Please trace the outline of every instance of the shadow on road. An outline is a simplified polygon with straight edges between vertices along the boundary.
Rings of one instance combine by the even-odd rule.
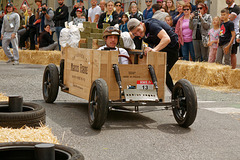
[[[113,111],[109,112],[107,119],[101,130],[95,130],[91,128],[88,119],[88,110],[87,103],[77,103],[61,102],[57,102],[53,104],[49,104],[44,102],[39,102],[42,106],[46,107],[47,117],[63,128],[70,128],[71,132],[76,135],[83,136],[93,136],[98,135],[102,131],[106,130],[110,130],[143,129],[157,129],[163,132],[174,134],[183,134],[187,133],[191,131],[191,129],[180,128],[177,124],[164,124],[158,125],[156,121],[148,117],[141,114],[130,113],[126,113]]]
[[[174,134],[185,134],[190,132],[192,130],[189,128],[183,128],[181,127],[177,124],[162,124],[157,127],[160,131],[167,133]]]

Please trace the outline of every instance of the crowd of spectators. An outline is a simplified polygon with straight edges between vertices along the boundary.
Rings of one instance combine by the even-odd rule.
[[[239,33],[240,8],[234,2],[234,0],[226,0],[226,7],[221,10],[220,16],[212,17],[209,13],[208,7],[203,0],[195,0],[195,4],[190,3],[190,0],[177,1],[175,5],[174,0],[157,0],[155,5],[152,0],[145,0],[146,8],[141,12],[136,1],[131,1],[127,11],[123,11],[123,4],[119,1],[114,2],[110,0],[107,1],[103,0],[98,4],[97,0],[91,0],[91,5],[88,10],[84,5],[83,0],[78,1],[73,7],[73,10],[70,12],[64,2],[64,0],[57,0],[60,7],[54,10],[41,0],[34,0],[38,8],[35,14],[32,9],[23,4],[19,13],[12,3],[6,5],[6,10],[0,20],[2,42],[2,46],[10,61],[18,61],[18,56],[12,56],[17,54],[18,49],[26,49],[26,42],[29,38],[30,45],[29,50],[35,50],[35,45],[38,44],[40,50],[52,50],[56,49],[61,50],[59,43],[60,32],[65,26],[65,22],[72,20],[74,25],[87,21],[96,22],[99,28],[103,28],[103,23],[108,23],[112,26],[118,25],[121,32],[129,32],[127,25],[130,19],[135,18],[143,23],[148,19],[156,19],[162,21],[170,26],[173,31],[178,35],[179,50],[178,59],[197,61],[213,62],[222,63],[233,66],[231,67],[236,69],[236,61],[237,47],[239,46],[238,39],[235,38]],[[142,49],[144,38],[139,36],[134,35],[130,32],[136,47],[136,49]],[[19,18],[20,24],[14,24],[16,20],[9,21],[12,17]],[[7,29],[6,25],[13,25],[11,30]],[[13,55],[10,52],[9,47],[14,48]],[[56,32],[57,42],[52,39]],[[69,12],[72,19],[69,19]],[[12,12],[17,13],[12,16]],[[14,37],[17,39],[13,42]],[[18,30],[16,31],[18,25]]]

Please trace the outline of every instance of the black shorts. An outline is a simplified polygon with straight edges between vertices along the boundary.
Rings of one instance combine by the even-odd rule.
[[[232,45],[232,49],[231,54],[237,54],[237,49],[239,45],[239,43],[235,42],[236,43]]]

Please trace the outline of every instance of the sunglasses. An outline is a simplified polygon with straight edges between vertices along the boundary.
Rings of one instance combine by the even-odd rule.
[[[204,7],[200,7],[196,9],[199,10],[199,9],[202,10],[203,8]]]
[[[185,11],[189,11],[191,9],[182,9]]]
[[[149,2],[153,2],[151,1],[145,1],[146,3]]]
[[[115,6],[120,7],[122,5],[117,5]]]

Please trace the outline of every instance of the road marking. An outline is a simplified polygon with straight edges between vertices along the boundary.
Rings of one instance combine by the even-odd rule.
[[[198,103],[215,103],[217,101],[198,101]]]
[[[240,109],[236,108],[233,108],[229,107],[227,108],[204,108],[204,109],[218,113],[223,114],[240,114]]]

